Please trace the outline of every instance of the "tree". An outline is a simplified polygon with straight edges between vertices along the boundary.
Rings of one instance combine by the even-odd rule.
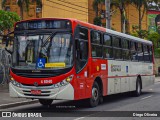
[[[13,28],[14,23],[20,20],[20,18],[17,13],[13,12],[11,12],[0,10],[0,17],[1,15],[0,20],[0,30],[1,32],[5,30],[9,30],[9,29]]]
[[[148,39],[153,42],[154,46],[154,48],[156,48],[160,47],[159,43],[160,41],[160,34],[159,34],[156,32],[151,32],[150,34],[149,32]]]
[[[148,39],[148,40],[152,41],[154,46],[154,52],[156,57],[160,57],[160,34],[159,34],[156,32],[151,32],[150,34],[149,32]]]
[[[95,10],[96,17],[98,17],[98,11],[99,13],[98,5],[101,4],[101,7],[103,3],[104,5],[105,0],[94,0],[92,5],[94,10]],[[100,11],[102,11],[101,9]]]
[[[101,26],[102,22],[101,24],[101,17],[95,17],[94,20],[94,24],[100,26]]]
[[[97,25],[101,26],[101,16],[100,17],[98,13],[100,12],[100,14],[102,14],[102,5],[104,4],[105,0],[94,0],[92,5],[95,12],[96,16],[94,19],[94,24]],[[98,7],[100,3],[100,11],[99,11]]]
[[[139,31],[143,30],[142,29],[142,20],[144,16],[144,15],[149,8],[149,2],[153,2],[158,3],[160,0],[131,0],[131,4],[132,3],[135,5],[139,12],[139,26],[138,24]],[[139,33],[139,37],[142,38],[141,32],[140,32]]]
[[[22,21],[23,19],[23,15],[25,8],[28,13],[29,9],[29,4],[30,4],[29,0],[17,0],[17,5],[19,6],[20,10],[20,14]],[[42,4],[41,0],[32,0],[35,1],[38,6],[42,6]],[[2,0],[2,7],[4,7],[7,0]]]
[[[125,32],[125,24],[124,26],[126,19],[126,14],[125,16],[126,10],[126,5],[127,5],[132,2],[129,0],[112,0],[111,3],[111,8],[114,6],[119,9],[121,16],[121,32]]]

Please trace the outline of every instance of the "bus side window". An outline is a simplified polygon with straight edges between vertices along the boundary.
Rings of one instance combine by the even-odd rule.
[[[80,27],[78,27],[75,34],[77,35],[75,35],[76,39],[75,41],[76,47],[76,70],[77,74],[86,64],[88,59],[88,29]]]
[[[92,53],[92,57],[102,57],[102,51],[101,38],[101,33],[97,31],[92,31],[91,34],[91,43]]]
[[[105,34],[103,37],[103,57],[106,58],[112,58],[113,56],[113,52],[112,49],[113,51],[111,44],[112,46],[111,42],[112,43],[111,39],[112,41],[111,36]]]
[[[121,60],[122,58],[122,53],[121,42],[121,38],[113,36],[112,39],[113,53],[113,54],[114,59],[118,59]]]
[[[123,47],[122,55],[124,60],[130,60],[131,58],[129,48],[129,41],[126,39],[122,39],[122,49]]]
[[[145,45],[143,45],[144,53],[144,60],[145,62],[149,62],[150,61],[149,52],[149,46]]]
[[[138,61],[137,52],[137,43],[131,41],[130,44],[131,60],[133,61]]]
[[[150,62],[153,62],[153,58],[152,53],[153,55],[152,50],[152,46],[149,46],[149,52],[150,58]]]
[[[138,60],[143,62],[144,61],[143,48],[143,44],[142,43],[138,43],[138,51],[137,49],[138,53]]]

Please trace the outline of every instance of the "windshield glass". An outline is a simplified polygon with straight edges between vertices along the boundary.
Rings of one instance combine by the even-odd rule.
[[[15,44],[13,57],[13,66],[16,68],[31,69],[29,68],[43,69],[59,69],[71,67],[73,63],[73,47],[71,39],[71,34],[67,33],[58,33],[53,36],[51,35],[41,35],[43,34],[35,35],[17,35],[15,40]]]

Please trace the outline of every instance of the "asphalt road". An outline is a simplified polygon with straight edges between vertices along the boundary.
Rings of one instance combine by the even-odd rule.
[[[120,94],[116,95],[108,96],[104,98],[104,102],[98,106],[94,108],[88,108],[88,106],[82,101],[75,101],[77,102],[69,101],[54,101],[52,105],[49,107],[45,107],[39,104],[39,103],[10,108],[1,110],[2,111],[12,111],[20,113],[30,112],[31,113],[33,112],[42,113],[43,118],[35,118],[33,119],[40,120],[44,120],[44,116],[52,116],[50,117],[46,117],[45,119],[60,120],[74,120],[118,120],[160,120],[160,117],[135,117],[131,117],[131,115],[135,114],[139,116],[142,114],[143,116],[145,112],[146,113],[157,113],[154,111],[160,111],[160,82],[156,82],[155,84],[151,86],[144,89],[142,95],[139,97],[133,97],[129,95],[131,94]],[[130,117],[122,117],[122,116],[126,116],[130,114]],[[16,120],[17,118],[12,118],[12,120]],[[157,114],[160,116],[160,112]],[[115,116],[119,116],[121,117],[113,117]],[[3,118],[4,120],[9,118]],[[114,111],[112,112],[107,112],[109,111]],[[65,111],[69,111],[70,112],[65,112]],[[23,118],[18,118],[20,119],[22,119]]]

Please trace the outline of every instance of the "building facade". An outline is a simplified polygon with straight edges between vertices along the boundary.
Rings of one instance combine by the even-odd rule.
[[[94,0],[79,0],[81,1],[73,0],[42,0],[42,8],[37,7],[35,0],[30,0],[29,10],[27,13],[25,9],[23,13],[24,13],[23,17],[24,19],[41,18],[55,17],[60,18],[74,18],[82,21],[91,23],[93,24],[94,19],[96,16],[95,12],[93,9],[93,5],[92,5]],[[137,8],[133,5],[127,5],[126,8],[126,17],[127,21],[126,26],[126,31],[128,32],[132,32],[132,27],[137,25],[138,27],[138,21],[139,17],[138,16],[138,12]],[[113,11],[111,18],[111,28],[115,30],[121,32],[121,16],[120,12],[116,7]],[[17,4],[17,0],[7,0],[6,4],[4,9],[10,11],[17,12],[20,16],[20,9]],[[148,20],[147,13],[145,13],[142,22],[142,29],[144,30],[148,30]],[[99,9],[98,13],[100,17],[101,15],[100,11],[103,11],[103,14],[105,14],[105,5],[103,4],[104,5],[99,5]],[[106,18],[102,18],[104,19],[101,19],[102,25],[104,28],[106,24]]]
[[[128,33],[132,33],[133,27],[134,26],[138,26],[139,22],[139,16],[138,12],[139,13],[136,7],[137,6],[132,5],[134,4],[128,4],[130,5],[126,5],[125,18],[126,19],[125,26],[125,32]],[[122,31],[121,30],[121,14],[118,8],[114,7],[113,8],[112,10],[113,12],[111,16],[111,25],[112,29],[117,30],[115,31],[124,32]],[[144,30],[148,30],[148,23],[147,12],[145,12],[142,20],[142,29]]]
[[[51,0],[43,0],[42,3],[43,4],[42,15],[43,18],[51,17],[64,18],[73,18],[83,21],[88,22],[89,20],[89,16],[91,15],[89,9],[89,4],[88,0],[78,0],[80,1],[74,0],[53,0],[55,1]]]
[[[29,7],[29,11],[27,12],[26,8],[25,10],[25,6],[24,4],[23,19],[41,18],[42,16],[41,8],[40,10],[39,8],[36,4],[35,0],[29,0],[30,4]],[[3,9],[7,11],[9,11],[16,12],[19,16],[20,14],[20,9],[18,5],[17,4],[17,0],[6,0],[6,3]]]

